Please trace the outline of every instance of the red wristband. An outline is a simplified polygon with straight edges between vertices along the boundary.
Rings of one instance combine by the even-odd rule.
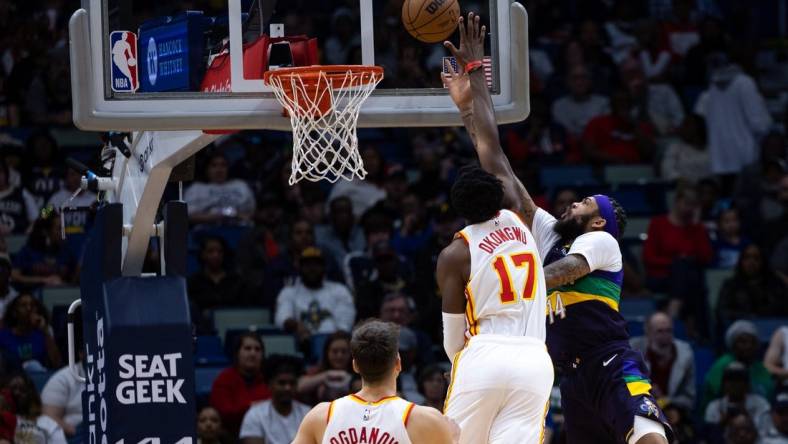
[[[472,61],[467,63],[465,66],[465,71],[466,73],[470,73],[482,67],[483,66],[483,62],[479,60],[475,60],[477,61]]]

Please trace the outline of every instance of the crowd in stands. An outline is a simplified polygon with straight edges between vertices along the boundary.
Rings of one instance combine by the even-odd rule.
[[[531,113],[527,121],[501,127],[502,144],[515,170],[537,202],[556,216],[585,195],[604,191],[620,201],[629,214],[631,228],[620,241],[626,263],[622,312],[629,323],[633,346],[642,352],[650,368],[652,391],[674,426],[678,443],[788,444],[788,70],[783,1],[691,0],[524,0],[530,16]],[[437,256],[464,224],[452,210],[447,195],[457,168],[476,159],[469,139],[461,128],[359,130],[361,153],[368,175],[365,181],[289,185],[291,137],[286,133],[247,131],[225,137],[198,156],[196,180],[184,185],[190,223],[188,291],[197,338],[198,373],[210,377],[200,396],[197,427],[200,443],[286,444],[311,405],[359,390],[360,381],[350,365],[349,333],[358,321],[373,316],[399,324],[403,369],[397,385],[404,398],[440,409],[446,396],[448,363],[441,347],[440,300],[434,277]],[[71,124],[67,22],[78,0],[0,0],[0,409],[0,442],[39,443],[81,442],[81,386],[64,367],[64,307],[47,303],[51,291],[78,286],[81,251],[97,196],[87,192],[76,195],[80,174],[63,166],[67,155],[98,166],[99,135],[80,133]],[[280,6],[289,30],[331,36],[321,41],[322,63],[352,63],[359,58],[358,20],[351,0],[316,2],[294,0]],[[394,17],[377,31],[387,34],[377,60],[386,70],[388,86],[436,86],[443,48],[420,44],[399,28],[399,1],[378,1],[376,12]],[[181,9],[215,10],[220,2],[193,0],[170,12],[161,2],[135,1],[138,14],[174,13]],[[264,313],[259,323],[219,326],[218,312],[230,310]],[[562,442],[560,398],[555,394],[548,419],[552,442]],[[206,343],[218,344],[218,352],[206,358],[199,350]],[[146,268],[155,271],[155,241]]]

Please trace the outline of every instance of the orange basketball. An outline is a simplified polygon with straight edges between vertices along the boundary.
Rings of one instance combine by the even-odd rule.
[[[457,20],[460,14],[460,8],[457,0],[404,0],[402,11],[402,21],[407,31],[415,38],[426,43],[433,43],[440,42],[448,38],[457,28]]]

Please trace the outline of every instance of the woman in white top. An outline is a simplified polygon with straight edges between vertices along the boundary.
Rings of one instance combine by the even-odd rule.
[[[18,373],[10,378],[7,386],[11,393],[17,409],[17,423],[14,438],[14,443],[19,444],[66,444],[66,439],[63,430],[57,422],[42,413],[42,404],[33,382],[25,373]]]

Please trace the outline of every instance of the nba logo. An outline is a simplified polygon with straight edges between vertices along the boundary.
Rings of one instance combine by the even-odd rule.
[[[110,42],[112,66],[111,89],[116,92],[136,92],[139,86],[137,60],[137,36],[133,32],[125,31],[113,31],[110,35]]]

